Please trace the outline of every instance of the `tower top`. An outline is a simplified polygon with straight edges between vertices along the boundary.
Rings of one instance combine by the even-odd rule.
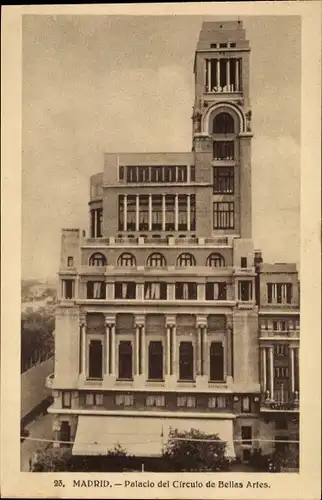
[[[233,48],[243,48],[241,49],[249,48],[249,43],[246,39],[246,35],[243,26],[242,21],[239,20],[235,21],[204,22],[201,29],[197,46],[197,51],[202,50]]]

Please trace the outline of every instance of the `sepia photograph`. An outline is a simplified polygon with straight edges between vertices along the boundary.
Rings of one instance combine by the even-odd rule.
[[[244,2],[241,10],[234,2],[170,4],[27,6],[6,9],[3,20],[2,79],[2,220],[1,341],[1,495],[17,498],[104,498],[267,500],[312,500],[320,489],[321,443],[319,385],[321,378],[321,285],[321,188],[321,47],[320,2],[281,2]]]
[[[22,348],[21,469],[33,471],[237,471],[299,472],[299,352],[300,324],[299,275],[300,117],[301,33],[300,17],[204,18],[188,17],[30,16],[23,17],[23,134],[22,181],[23,203],[23,266],[21,336]]]

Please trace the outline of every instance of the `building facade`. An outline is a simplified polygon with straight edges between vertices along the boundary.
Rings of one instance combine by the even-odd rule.
[[[275,436],[283,442],[298,432],[299,366],[299,300],[297,271],[293,265],[263,265],[260,252],[255,252],[252,239],[251,172],[251,114],[249,90],[249,66],[250,48],[241,21],[203,23],[194,61],[195,93],[192,121],[192,151],[185,153],[106,153],[104,160],[104,171],[90,178],[90,236],[78,229],[62,230],[59,302],[56,313],[55,352],[55,373],[46,381],[53,391],[54,403],[52,407],[54,439],[58,441],[72,441],[74,454],[103,454],[117,443],[136,456],[159,456],[171,427],[186,431],[195,427],[202,431],[216,433],[227,442],[227,456],[248,461],[251,449],[260,448],[267,453],[275,449]]]

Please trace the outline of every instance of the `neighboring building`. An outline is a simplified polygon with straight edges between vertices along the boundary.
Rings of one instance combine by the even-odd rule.
[[[57,440],[74,441],[73,454],[103,454],[118,442],[136,456],[155,456],[161,453],[170,426],[186,431],[193,427],[217,434],[227,442],[227,455],[248,461],[251,448],[273,451],[275,438],[290,433],[289,423],[298,411],[298,325],[299,317],[296,268],[292,265],[260,265],[260,255],[254,252],[252,237],[251,120],[249,89],[249,45],[241,22],[203,23],[195,56],[195,93],[192,153],[105,153],[104,171],[91,177],[90,235],[87,239],[79,229],[65,229],[62,233],[60,276],[60,299],[56,310],[55,373],[46,383],[53,389],[54,403],[50,410],[54,417],[54,435]],[[275,425],[287,429],[275,430]]]

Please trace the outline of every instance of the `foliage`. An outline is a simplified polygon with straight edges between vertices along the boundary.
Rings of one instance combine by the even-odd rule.
[[[218,434],[207,434],[194,428],[189,431],[180,432],[176,429],[170,429],[169,436],[169,440],[165,448],[163,455],[165,461],[170,471],[208,471],[227,470],[229,462],[225,459],[226,443],[219,438]]]
[[[54,351],[54,338],[53,334],[55,327],[55,320],[52,312],[44,310],[40,311],[27,313],[23,313],[21,319],[21,372],[25,371],[32,366],[52,356]]]

